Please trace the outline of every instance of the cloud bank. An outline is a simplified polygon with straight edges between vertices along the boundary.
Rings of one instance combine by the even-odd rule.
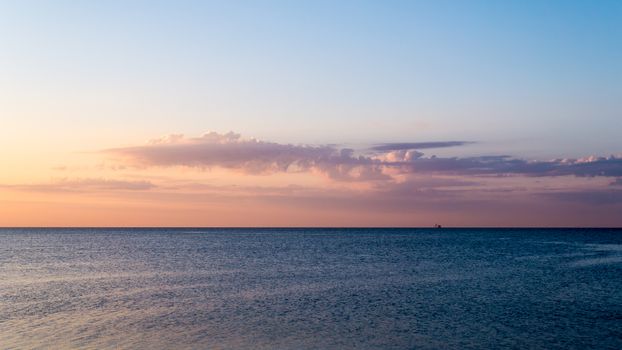
[[[152,141],[147,145],[132,147],[109,149],[106,153],[119,156],[133,164],[145,166],[185,166],[206,168],[217,167],[240,170],[249,174],[267,174],[278,172],[320,171],[333,179],[346,181],[353,180],[371,180],[388,178],[382,172],[382,165],[380,161],[367,157],[354,155],[354,151],[350,149],[337,149],[331,146],[316,146],[283,144],[243,138],[238,134],[232,133],[220,134],[211,132],[197,138],[186,138],[181,135],[174,135]]]
[[[206,168],[217,167],[239,170],[249,174],[268,174],[276,172],[290,172],[313,171],[322,173],[335,180],[352,181],[392,180],[390,174],[424,174],[428,173],[454,175],[487,176],[500,176],[517,175],[539,177],[564,176],[593,177],[622,177],[622,157],[611,156],[607,157],[593,156],[575,159],[558,159],[543,161],[533,161],[502,155],[471,157],[445,157],[427,156],[418,150],[432,148],[461,146],[469,143],[462,141],[398,143],[388,143],[371,147],[366,153],[357,155],[354,149],[336,147],[327,145],[321,146],[284,144],[244,138],[233,132],[222,134],[211,132],[196,138],[187,138],[182,135],[173,135],[158,139],[141,146],[107,149],[105,153],[119,157],[125,162],[140,166],[182,166]]]
[[[419,157],[409,162],[389,164],[391,166],[401,167],[406,172],[424,172],[447,173],[459,175],[514,175],[537,176],[570,176],[593,177],[597,176],[612,177],[622,176],[622,158],[613,156],[605,157],[597,157],[593,156],[576,159],[557,159],[545,161],[532,161],[514,158],[504,155],[499,156],[489,156],[458,158]]]

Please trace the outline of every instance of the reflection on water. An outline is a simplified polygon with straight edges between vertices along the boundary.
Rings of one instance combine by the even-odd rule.
[[[315,229],[192,229],[0,229],[0,348],[169,349],[289,349],[532,348],[536,349],[599,348],[622,349],[622,230],[457,230]]]

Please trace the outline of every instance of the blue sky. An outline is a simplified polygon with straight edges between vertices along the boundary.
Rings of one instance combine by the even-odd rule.
[[[35,92],[50,99],[77,100],[74,108],[48,106],[56,116],[54,125],[63,120],[84,131],[97,125],[108,132],[162,134],[177,132],[196,134],[208,130],[237,132],[286,142],[339,143],[464,139],[483,142],[510,151],[544,156],[620,152],[618,133],[622,128],[622,4],[618,1],[308,1],[218,1],[210,2],[116,1],[96,2],[70,1],[3,1],[0,7],[3,88],[18,96]],[[25,119],[44,118],[30,115]]]

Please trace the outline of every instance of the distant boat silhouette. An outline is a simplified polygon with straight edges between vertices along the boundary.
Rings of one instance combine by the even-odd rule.
[[[439,229],[443,227],[439,224],[435,224],[434,227],[434,228],[438,228]]]

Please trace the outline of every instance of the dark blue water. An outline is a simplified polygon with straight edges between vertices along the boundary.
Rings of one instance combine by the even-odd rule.
[[[0,348],[187,349],[451,349],[517,348],[544,349],[622,349],[622,230],[570,229],[545,230],[533,229],[231,229],[0,229]]]

